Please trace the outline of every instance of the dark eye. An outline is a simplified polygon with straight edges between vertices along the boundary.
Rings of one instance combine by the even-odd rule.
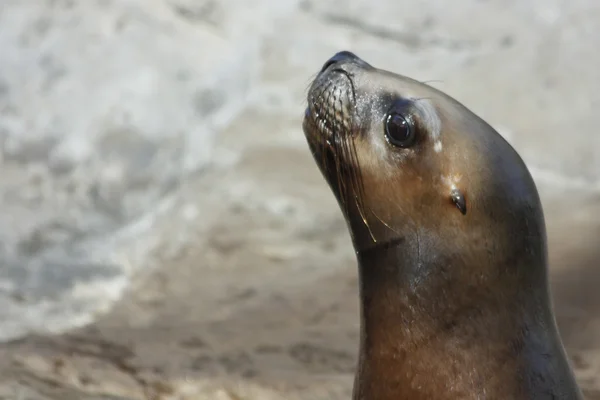
[[[387,117],[385,123],[385,132],[387,140],[393,145],[404,148],[410,147],[414,143],[415,133],[413,127],[409,119],[406,118],[400,114],[396,113],[390,113]]]

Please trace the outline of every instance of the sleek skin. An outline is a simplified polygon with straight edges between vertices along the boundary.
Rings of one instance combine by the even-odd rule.
[[[359,360],[354,387],[353,400],[488,399],[582,399],[556,326],[549,292],[545,222],[539,196],[531,176],[519,155],[493,128],[454,99],[423,83],[373,67],[350,52],[340,52],[327,61],[309,89],[303,129],[314,158],[336,197],[347,222],[357,256],[360,282],[361,320]]]

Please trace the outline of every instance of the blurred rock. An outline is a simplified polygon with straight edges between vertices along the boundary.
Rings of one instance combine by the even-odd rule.
[[[128,1],[48,1],[30,2],[4,0],[0,14],[0,151],[4,177],[0,180],[0,195],[3,211],[0,215],[0,254],[4,267],[0,271],[0,318],[5,322],[0,330],[0,339],[8,339],[32,330],[56,331],[90,322],[94,313],[107,310],[127,286],[131,274],[147,263],[143,259],[153,246],[147,241],[138,243],[139,251],[129,247],[122,252],[114,242],[139,233],[138,224],[144,224],[191,174],[202,172],[212,161],[215,134],[233,119],[246,102],[247,95],[260,67],[260,47],[270,22],[289,10],[294,1],[255,2],[251,18],[241,7],[242,2]],[[147,223],[143,229],[157,242],[166,233],[150,232]]]

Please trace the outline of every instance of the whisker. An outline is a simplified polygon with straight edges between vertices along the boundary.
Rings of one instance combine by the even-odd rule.
[[[365,187],[359,160],[357,147],[358,133],[358,128],[346,123],[351,117],[344,107],[343,96],[347,96],[346,100],[350,104],[355,104],[356,96],[353,88],[340,96],[335,85],[327,83],[317,86],[312,86],[309,104],[310,110],[315,115],[312,122],[316,129],[321,129],[324,123],[326,132],[321,132],[319,143],[323,168],[337,177],[337,190],[339,194],[339,200],[342,206],[347,209],[354,203],[360,216],[374,243],[378,243],[366,213],[371,212],[365,203]]]
[[[444,81],[442,80],[427,80],[425,81],[420,81],[420,83],[427,84],[434,82],[440,83],[444,83]]]
[[[305,98],[308,93],[316,78],[318,74],[319,73],[315,73],[308,78],[307,77],[307,81],[305,84],[305,88],[304,92],[305,96]]]
[[[397,231],[393,228],[381,218],[370,208],[369,209],[370,213],[376,218],[386,227],[395,233],[399,235],[400,235],[400,232]]]
[[[355,137],[351,137],[351,144],[349,150],[350,157],[352,158],[352,165],[356,166],[352,169],[353,181],[353,192],[356,205],[358,212],[370,235],[375,244],[377,240],[366,217],[364,200],[365,196],[363,179],[356,147]]]
[[[316,97],[318,101],[315,101],[314,96],[311,102],[312,104],[312,112],[316,114],[317,120],[321,121],[322,117],[322,109],[315,109],[315,104],[326,104],[326,99],[323,98],[323,96],[328,89],[328,85],[323,85],[318,89],[321,89]],[[330,166],[327,159],[325,150],[327,146],[327,138],[325,135],[321,135],[321,139],[320,143],[321,149],[322,165],[324,165],[326,170],[329,170]],[[315,122],[317,129],[319,129],[318,122]]]
[[[412,98],[413,101],[430,100],[433,98],[429,97],[418,97],[416,98]]]
[[[333,118],[333,129],[335,147],[334,154],[335,154],[336,166],[338,185],[341,197],[344,205],[346,205],[348,201],[349,188],[345,179],[346,175],[343,162],[345,158],[344,151],[345,143],[345,139],[340,134],[340,129],[338,129],[338,123],[336,118]],[[335,112],[336,103],[334,100],[333,104],[334,111],[335,116]]]

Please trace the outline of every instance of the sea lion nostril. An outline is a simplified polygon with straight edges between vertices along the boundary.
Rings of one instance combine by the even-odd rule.
[[[337,63],[337,60],[333,59],[330,59],[324,64],[320,72],[322,72],[326,70],[327,68],[333,64]]]
[[[340,51],[330,58],[322,67],[321,72],[325,71],[328,67],[334,64],[346,61],[353,61],[361,65],[369,66],[369,65],[353,53],[349,51]]]

